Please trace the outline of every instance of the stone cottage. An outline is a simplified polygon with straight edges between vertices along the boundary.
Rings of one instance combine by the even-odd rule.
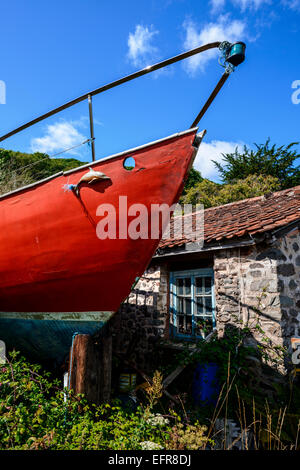
[[[251,331],[253,344],[263,344],[265,335],[273,348],[290,347],[291,336],[299,336],[300,314],[300,186],[293,188],[204,210],[204,245],[194,249],[192,236],[171,237],[162,241],[148,268],[118,312],[113,321],[113,348],[121,354],[131,355],[135,363],[146,369],[153,357],[153,351],[157,343],[162,341],[170,346],[203,338],[214,328],[220,338],[229,326],[247,325]],[[188,215],[192,228],[194,215]],[[284,373],[284,366],[280,363],[279,370]]]

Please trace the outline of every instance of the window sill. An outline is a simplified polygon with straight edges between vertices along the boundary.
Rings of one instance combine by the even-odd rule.
[[[197,349],[198,349],[198,344],[203,342],[202,341],[204,340],[192,338],[188,338],[188,341],[185,339],[161,340],[158,343],[162,348],[180,350],[188,350],[186,349],[193,351]]]

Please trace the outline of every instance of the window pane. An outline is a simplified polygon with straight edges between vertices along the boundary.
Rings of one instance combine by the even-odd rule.
[[[206,316],[207,315],[212,315],[212,298],[210,297],[205,297]]]
[[[204,313],[204,302],[202,297],[198,297],[196,301],[196,315],[203,315]]]
[[[209,277],[205,277],[204,280],[205,288],[205,292],[206,294],[210,294],[211,293],[212,279]]]
[[[176,279],[177,295],[183,295],[183,279]]]
[[[184,313],[183,310],[183,298],[179,297],[177,297],[177,305],[176,309],[178,314],[180,314]]]
[[[191,293],[191,278],[185,278],[184,281],[184,294],[186,295],[190,295]]]
[[[177,295],[184,295],[188,296],[191,295],[191,278],[189,277],[185,278],[182,278],[176,279]]]
[[[181,315],[177,315],[177,330],[179,333],[183,333],[184,331],[184,317]]]
[[[183,334],[191,335],[192,333],[192,317],[185,316],[181,315],[177,315],[177,329],[178,333]]]
[[[202,294],[203,290],[203,278],[201,277],[196,277],[195,279],[196,291],[196,295]]]
[[[181,297],[177,297],[177,307],[176,309],[179,314],[183,314],[190,315],[192,314],[192,309],[191,305],[192,301],[190,298]]]
[[[192,303],[191,299],[187,298],[186,300],[185,298],[185,312],[187,315],[191,315],[192,311],[191,305]]]
[[[195,281],[196,287],[196,295],[210,294],[211,292],[212,285],[212,281],[211,277],[196,277]]]

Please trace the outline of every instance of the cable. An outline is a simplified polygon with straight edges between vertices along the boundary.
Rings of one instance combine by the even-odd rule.
[[[95,139],[87,139],[81,143],[66,149],[61,151],[57,153],[52,155],[48,155],[38,160],[37,161],[19,168],[15,170],[11,170],[11,173],[17,173],[20,171],[33,166],[39,163],[44,160],[47,160],[47,156],[51,159],[52,158],[63,153],[65,153],[71,150],[79,147],[87,143],[91,143],[90,142]]]

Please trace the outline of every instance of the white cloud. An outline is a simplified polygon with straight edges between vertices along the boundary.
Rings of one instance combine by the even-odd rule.
[[[247,10],[248,9],[258,10],[261,6],[269,4],[269,5],[272,4],[272,0],[231,0],[231,4],[232,3],[237,7],[238,7],[243,11]],[[224,8],[226,0],[210,0],[212,14],[217,12]],[[300,0],[282,0],[291,3],[296,3]]]
[[[233,0],[233,2],[236,6],[240,7],[241,10],[244,11],[247,9],[252,9],[257,10],[262,6],[265,4],[271,4],[272,2],[272,0]]]
[[[46,126],[46,131],[44,136],[31,139],[31,152],[39,152],[51,154],[57,152],[62,151],[82,143],[86,138],[76,127],[80,125],[78,121],[60,121]],[[78,156],[81,154],[80,149],[76,148],[65,153]]]
[[[221,15],[216,22],[211,22],[203,26],[203,28],[199,30],[194,22],[190,20],[184,22],[183,26],[185,30],[186,38],[185,36],[184,47],[186,50],[194,48],[201,45],[217,41],[222,41],[226,40],[232,42],[245,39],[246,33],[246,24],[239,20],[233,20],[231,21],[228,15]],[[186,70],[190,75],[194,75],[199,70],[204,71],[206,64],[212,59],[217,57],[219,53],[218,49],[212,49],[194,56],[185,61],[184,66]]]
[[[282,0],[283,5],[295,11],[300,11],[300,0]]]
[[[80,119],[70,121],[71,124],[75,127],[89,128],[90,122],[89,117],[84,115],[79,118]],[[104,126],[104,124],[102,122],[95,118],[95,115],[93,118],[93,124],[95,125]]]
[[[257,10],[262,6],[265,4],[271,4],[272,2],[272,0],[232,0],[232,3],[237,6],[240,7],[241,10],[244,11],[247,9],[252,9]]]
[[[215,13],[222,9],[225,5],[225,1],[227,0],[212,0],[210,1],[212,13]]]
[[[209,143],[202,142],[197,153],[193,166],[200,171],[202,176],[215,181],[219,181],[219,175],[217,170],[212,160],[214,160],[221,163],[223,159],[222,154],[231,153],[235,151],[236,147],[240,150],[242,150],[244,144],[241,142],[232,142],[216,140],[213,140]]]
[[[141,67],[147,65],[151,65],[148,61],[152,62],[157,57],[158,49],[152,45],[153,37],[158,34],[158,31],[154,30],[152,25],[149,29],[148,26],[136,25],[135,32],[129,34],[128,41],[128,57],[133,63],[137,67]]]

